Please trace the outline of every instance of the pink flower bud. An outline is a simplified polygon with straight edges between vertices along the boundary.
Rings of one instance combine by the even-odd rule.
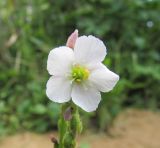
[[[63,115],[65,120],[68,121],[72,119],[72,108],[70,107],[68,107],[65,111]]]
[[[66,46],[72,48],[73,49],[75,45],[75,43],[78,37],[78,30],[77,29],[68,37],[67,41]]]

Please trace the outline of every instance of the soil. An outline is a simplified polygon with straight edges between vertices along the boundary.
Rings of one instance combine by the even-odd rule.
[[[121,114],[116,118],[113,126],[110,130],[110,135],[97,133],[98,134],[92,133],[85,133],[78,139],[79,143],[79,144],[78,148],[160,148],[160,113],[150,112],[151,111],[133,110],[127,110]],[[15,136],[11,136],[1,139],[0,144],[0,148],[53,148],[53,146],[50,140],[51,134],[43,134],[43,135],[32,133],[26,132],[26,133],[14,135]],[[57,136],[56,132],[54,135]]]

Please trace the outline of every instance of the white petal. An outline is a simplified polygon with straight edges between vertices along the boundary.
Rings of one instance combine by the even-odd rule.
[[[48,58],[47,65],[47,69],[49,73],[49,74],[59,76],[63,76],[65,73],[65,76],[68,72],[69,74],[70,68],[72,65],[74,58],[73,50],[71,48],[65,46],[59,47],[54,49],[50,51]]]
[[[96,110],[101,99],[101,96],[99,91],[93,88],[85,88],[84,86],[80,85],[76,84],[78,85],[74,85],[73,88],[71,95],[73,102],[84,110],[88,112],[90,112]]]
[[[78,63],[82,64],[95,63],[103,61],[106,55],[106,48],[103,42],[99,39],[95,37],[90,35],[91,36],[82,36],[77,39],[75,45],[74,51],[75,55],[75,59],[76,59]]]
[[[119,79],[119,76],[111,71],[104,65],[101,62],[98,66],[97,64],[94,70],[93,68],[93,72],[92,70],[89,78],[89,81],[93,84],[91,85],[95,85],[95,86],[98,90],[103,92],[107,92],[113,89],[113,88],[116,84]]]
[[[47,83],[46,93],[49,99],[55,102],[61,103],[69,101],[71,98],[71,82],[68,80],[62,77],[57,77],[54,76],[50,77],[50,78]]]

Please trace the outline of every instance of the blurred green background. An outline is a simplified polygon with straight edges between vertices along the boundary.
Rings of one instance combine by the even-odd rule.
[[[159,86],[160,82],[160,54],[158,50],[160,47],[160,0],[74,0],[1,0],[0,3],[0,135],[10,134],[19,131],[29,130],[39,132],[46,132],[57,128],[57,121],[59,114],[59,104],[53,103],[46,97],[45,92],[46,83],[49,77],[46,67],[47,56],[50,50],[55,47],[65,44],[67,38],[75,28],[79,29],[80,35],[87,35],[92,34],[103,40],[107,47],[108,53],[104,62],[110,69],[120,75],[120,80],[115,88],[112,92],[103,95],[103,99],[97,111],[89,114],[82,111],[82,117],[85,127],[89,126],[98,130],[105,130],[111,125],[114,118],[119,112],[126,108],[131,107],[146,108],[156,110],[160,109],[160,90]]]

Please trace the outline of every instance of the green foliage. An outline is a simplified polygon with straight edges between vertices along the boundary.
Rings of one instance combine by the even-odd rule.
[[[143,107],[155,109],[160,107],[159,95],[160,69],[159,65],[160,59],[160,55],[158,51],[160,47],[159,29],[160,23],[159,13],[160,7],[160,0],[87,0],[76,1],[66,0],[51,1],[41,0],[6,0],[0,2],[0,27],[1,31],[0,36],[0,121],[0,134],[10,133],[19,130],[29,130],[41,132],[47,131],[53,129],[56,125],[59,112],[59,105],[55,104],[48,100],[45,94],[46,83],[49,76],[46,70],[46,64],[47,56],[50,50],[55,47],[65,43],[68,35],[77,27],[79,30],[80,34],[92,34],[102,39],[108,47],[108,54],[104,62],[109,68],[119,74],[121,79],[113,92],[107,94],[103,94],[103,99],[97,112],[90,114],[83,114],[84,122],[86,122],[86,127],[90,122],[103,130],[107,125],[111,124],[112,120],[119,112],[124,107],[132,105],[139,107]]]

